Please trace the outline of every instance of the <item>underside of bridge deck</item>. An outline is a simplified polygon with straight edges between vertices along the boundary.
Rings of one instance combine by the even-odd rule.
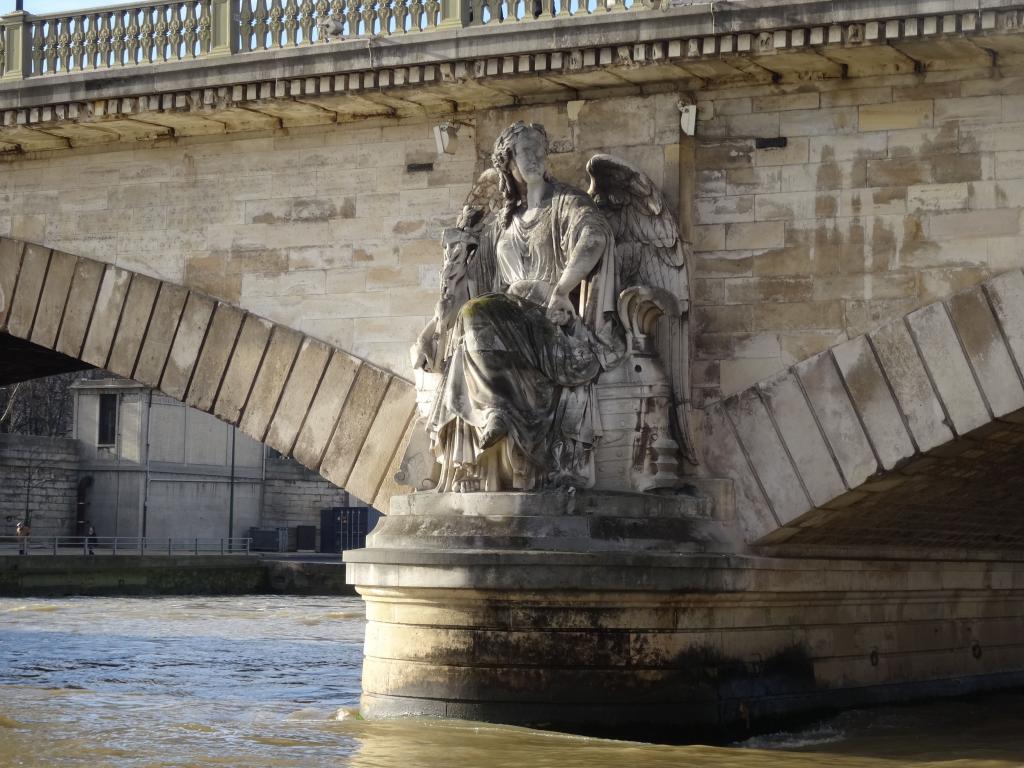
[[[757,548],[772,555],[965,558],[1003,560],[1024,557],[1024,518],[1020,513],[1024,493],[1024,411],[1019,411],[1005,420],[999,420],[927,453],[898,469],[870,480],[844,500],[844,508],[812,511],[768,540],[778,542]]]
[[[22,381],[92,368],[92,366],[81,361],[0,332],[0,386],[4,386]]]

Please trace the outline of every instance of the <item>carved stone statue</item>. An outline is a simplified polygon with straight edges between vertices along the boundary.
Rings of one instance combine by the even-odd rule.
[[[679,448],[693,460],[686,415],[688,285],[685,247],[673,217],[649,177],[626,161],[596,154],[586,166],[592,180],[589,193],[554,180],[547,171],[548,136],[541,125],[519,122],[507,128],[495,142],[491,168],[479,178],[455,227],[444,231],[441,294],[435,314],[412,350],[414,367],[434,376],[436,387],[429,409],[423,411],[433,464],[425,468],[431,476],[416,483],[442,491],[532,491],[554,486],[593,487],[643,491],[679,485]]]

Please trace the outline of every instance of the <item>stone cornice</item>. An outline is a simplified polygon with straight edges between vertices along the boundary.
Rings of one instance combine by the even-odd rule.
[[[370,99],[381,108],[375,115],[402,115],[403,105],[429,112],[445,112],[444,102],[462,102],[455,90],[475,87],[522,102],[531,100],[530,82],[538,85],[537,93],[560,91],[567,98],[586,96],[603,89],[642,88],[658,83],[694,90],[713,85],[852,76],[986,65],[1015,60],[1024,52],[1024,2],[1000,0],[852,0],[845,2],[806,0],[783,3],[760,0],[693,4],[669,9],[598,15],[449,30],[394,37],[374,37],[289,49],[0,82],[0,126],[45,129],[45,124],[87,120],[136,119],[142,113],[205,112],[237,108],[257,110],[269,101],[321,99],[314,109],[334,109],[325,99]],[[412,92],[443,103],[424,107],[423,100],[402,102]],[[280,120],[280,109],[266,112]],[[18,144],[7,134],[0,141]]]

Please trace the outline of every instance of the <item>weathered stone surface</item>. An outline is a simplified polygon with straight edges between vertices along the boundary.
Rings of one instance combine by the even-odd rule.
[[[1018,369],[1024,372],[1024,274],[1018,268],[992,279],[986,283],[985,288],[990,300]]]
[[[112,373],[128,378],[132,377],[139,352],[149,324],[160,283],[155,279],[136,273],[132,277],[106,367]]]
[[[357,373],[338,421],[337,427],[328,445],[320,470],[322,475],[335,484],[348,490],[347,481],[362,448],[391,378],[385,372],[364,363]],[[366,498],[353,489],[350,490],[361,498]],[[375,494],[368,494],[371,499]]]
[[[741,448],[732,425],[722,405],[716,403],[706,408],[702,424],[703,442],[703,462],[711,476],[731,478],[735,486],[735,492],[737,523],[745,541],[749,543],[757,540],[777,529],[779,525]]]
[[[898,320],[885,325],[873,332],[869,336],[902,412],[906,417],[910,432],[920,451],[928,451],[953,439],[954,435],[945,421],[945,415],[910,334],[902,320]]]
[[[155,387],[159,385],[165,364],[171,348],[188,293],[187,289],[167,283],[161,283],[159,293],[153,310],[152,317],[133,377],[137,381]]]
[[[88,259],[78,259],[75,272],[55,349],[59,352],[75,359],[81,354],[89,324],[96,306],[99,289],[105,273],[105,264]]]
[[[361,364],[359,360],[337,349],[332,356],[296,441],[293,453],[295,459],[306,466],[315,469],[319,467],[328,443],[338,423],[338,419]],[[377,508],[387,510],[386,506]]]
[[[798,475],[767,411],[756,390],[750,389],[726,401],[725,408],[754,471],[777,519],[785,525],[808,510],[810,505]]]
[[[216,397],[244,317],[245,312],[224,303],[218,303],[205,338],[185,400],[187,404],[204,411],[210,410]]]
[[[52,251],[46,278],[41,294],[30,341],[40,346],[54,348],[75,271],[76,257],[59,251]]]
[[[27,244],[23,256],[17,284],[7,320],[7,332],[12,335],[27,339],[31,331],[50,258],[50,250],[34,244]]]
[[[196,361],[200,352],[216,303],[213,299],[195,292],[190,292],[183,310],[160,383],[160,389],[172,397],[184,402]]]
[[[0,330],[5,329],[8,315],[10,311],[19,274],[25,242],[8,238],[0,238]]]
[[[250,314],[246,316],[242,328],[213,409],[215,415],[232,424],[237,424],[239,418],[254,385],[257,373],[269,340],[272,324],[265,320]]]
[[[123,307],[132,279],[132,273],[109,265],[105,270],[96,300],[96,304],[83,347],[81,360],[100,368],[105,367],[113,342]]]
[[[362,499],[375,499],[384,480],[385,473],[391,466],[401,440],[412,417],[415,406],[415,389],[409,382],[393,377],[388,384],[387,390],[379,407],[347,481],[344,487]]]
[[[921,100],[917,101],[904,101],[888,104],[878,104],[859,106],[859,130],[863,132],[901,129],[924,128],[932,126],[933,116],[933,100]]]
[[[368,605],[363,710],[365,716],[463,716],[521,723],[585,722],[599,711],[597,700],[614,709],[616,722],[706,727],[724,717],[718,703],[735,684],[678,674],[693,657],[693,675],[707,671],[707,649],[740,664],[775,658],[791,659],[779,675],[793,691],[823,686],[834,696],[899,683],[935,686],[937,678],[953,678],[970,663],[984,663],[988,674],[999,674],[1013,663],[1004,657],[965,660],[961,622],[967,617],[1012,643],[1021,623],[998,614],[1012,604],[1018,566],[914,562],[824,561],[793,557],[777,560],[690,555],[668,562],[652,557],[623,562],[589,556],[589,561],[564,553],[473,552],[470,547],[396,550],[370,548],[345,555],[350,581],[356,582]],[[816,608],[795,624],[779,603],[811,598]],[[813,649],[813,672],[793,674],[792,647]],[[508,661],[528,648],[537,663],[526,672],[508,675]],[[537,597],[527,602],[495,600],[500,591],[530,590]],[[982,603],[963,601],[964,590],[980,589]],[[728,594],[707,611],[708,594]],[[562,589],[536,588],[551,580],[555,574]],[[909,665],[904,654],[928,663]],[[864,661],[876,652],[878,665]],[[601,597],[586,594],[600,588]]]
[[[279,452],[289,455],[325,371],[331,352],[325,344],[314,339],[305,338],[300,347],[295,364],[287,381],[270,426],[265,442]]]
[[[914,455],[915,447],[903,423],[903,419],[868,340],[861,336],[833,348],[832,352],[869,439],[884,469],[892,469],[902,460]]]
[[[846,488],[839,470],[795,375],[788,370],[760,384],[758,388],[773,418],[775,424],[814,505],[821,506],[845,492]]]
[[[414,436],[414,432],[423,426],[413,417],[409,422],[398,444],[390,466],[385,471],[382,483],[371,505],[377,510],[390,510],[390,503],[392,498],[409,493],[413,490],[411,486],[399,482],[397,478],[401,470],[406,451]]]
[[[1019,374],[1011,358],[1002,334],[983,291],[980,286],[956,294],[947,301],[949,313],[965,352],[993,416],[1000,417],[1024,407],[1024,393]]]
[[[737,250],[782,247],[784,243],[784,221],[765,221],[753,223],[734,223],[726,226],[726,241],[725,250]]]
[[[991,418],[945,309],[940,302],[920,309],[908,315],[907,321],[936,390],[956,432],[961,435],[985,424]]]
[[[253,387],[239,423],[240,429],[261,442],[265,436],[289,374],[291,370],[303,337],[297,332],[277,325],[273,331]]]
[[[878,469],[877,459],[859,421],[856,411],[845,389],[830,353],[824,352],[796,365],[795,370],[800,379],[819,424],[836,458],[848,488],[854,488],[862,483]]]

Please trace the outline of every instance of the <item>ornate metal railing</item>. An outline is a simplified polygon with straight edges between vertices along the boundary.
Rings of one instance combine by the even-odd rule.
[[[41,15],[19,11],[3,16],[0,28],[0,72],[6,80],[174,61],[294,47],[362,37],[394,36],[453,27],[512,25],[526,22],[648,9],[670,0],[152,0],[108,7]]]

